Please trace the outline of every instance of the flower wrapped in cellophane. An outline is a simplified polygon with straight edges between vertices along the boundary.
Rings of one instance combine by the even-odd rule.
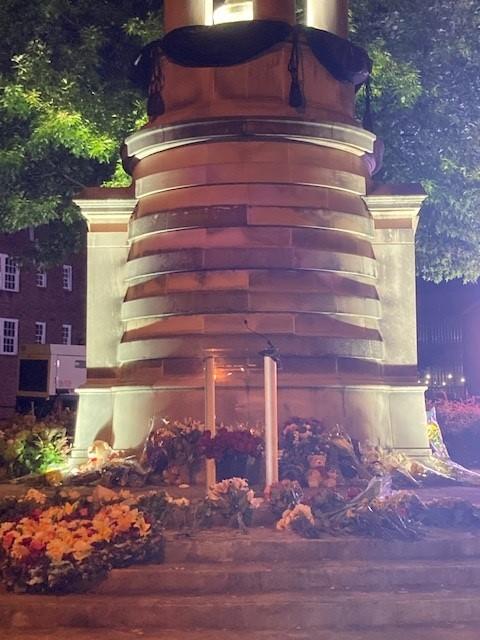
[[[202,506],[204,512],[202,517],[203,521],[207,523],[216,516],[226,521],[229,526],[233,526],[245,531],[247,526],[251,524],[253,512],[257,505],[253,490],[250,489],[248,481],[242,478],[230,478],[217,483],[211,487],[208,492],[207,497]]]

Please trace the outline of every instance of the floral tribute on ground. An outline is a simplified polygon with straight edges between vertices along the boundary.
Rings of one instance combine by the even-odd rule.
[[[108,443],[101,441],[94,442],[89,449],[89,460],[63,478],[63,483],[73,485],[86,485],[99,484],[110,487],[120,487],[141,488],[148,484],[160,484],[180,486],[200,484],[205,459],[215,459],[218,479],[226,479],[237,476],[248,477],[252,483],[257,484],[260,480],[260,464],[263,453],[263,437],[245,425],[221,426],[214,437],[204,424],[191,418],[173,422],[165,418],[151,420],[150,430],[142,452],[138,457],[113,450]]]
[[[211,487],[204,502],[204,507],[203,522],[209,524],[217,522],[220,517],[223,521],[219,524],[226,524],[231,527],[239,529],[245,533],[252,522],[254,510],[259,504],[255,497],[254,491],[250,488],[247,480],[240,478],[230,478],[217,483]]]
[[[305,538],[345,535],[357,535],[412,541],[424,536],[430,527],[480,528],[480,508],[462,500],[438,500],[424,503],[411,491],[420,485],[463,481],[476,484],[480,477],[451,461],[433,416],[428,430],[432,451],[431,460],[419,462],[402,455],[355,442],[339,428],[327,431],[319,421],[291,419],[281,431],[280,471],[282,480],[266,488],[262,498],[257,497],[245,477],[227,477],[213,485],[202,499],[173,498],[163,491],[147,491],[135,496],[125,490],[117,492],[99,485],[102,480],[122,485],[140,476],[139,487],[155,476],[164,482],[187,471],[189,480],[203,458],[212,458],[217,462],[229,460],[231,469],[240,461],[260,459],[263,451],[263,439],[248,429],[220,429],[214,437],[199,423],[192,421],[170,424],[166,421],[152,429],[140,460],[122,457],[106,443],[96,442],[91,447],[90,458],[83,471],[72,478],[78,482],[92,481],[96,488],[85,486],[79,491],[66,488],[46,489],[44,493],[32,488],[21,498],[8,497],[0,500],[0,575],[9,590],[38,593],[63,593],[86,590],[106,576],[110,569],[143,562],[162,562],[165,528],[172,528],[171,544],[175,544],[175,536],[193,536],[199,529],[229,526],[245,534],[253,523],[275,522],[277,531],[291,531]]]
[[[476,485],[480,483],[480,475],[462,467],[450,459],[434,414],[430,412],[427,432],[431,446],[431,456],[425,460],[417,461],[402,454],[355,442],[339,427],[328,430],[317,420],[290,419],[281,432],[280,474],[283,480],[265,489],[265,499],[273,514],[278,518],[277,530],[291,530],[307,538],[317,538],[327,535],[361,535],[392,539],[414,540],[424,535],[426,527],[478,527],[480,523],[480,509],[466,501],[456,500],[433,501],[425,504],[414,493],[403,490],[442,484],[464,483]]]
[[[0,501],[0,570],[1,576],[8,589],[20,592],[49,593],[63,593],[87,589],[106,576],[110,569],[141,562],[160,562],[163,558],[163,516],[167,513],[169,506],[165,495],[135,498],[129,493],[116,493],[98,486],[92,495],[82,497],[77,491],[58,492],[50,497],[32,488],[18,501],[8,498]]]
[[[164,556],[164,532],[167,527],[186,535],[193,535],[200,529],[216,526],[229,526],[245,533],[252,522],[253,510],[258,504],[246,479],[232,478],[213,485],[205,498],[193,504],[185,497],[173,498],[163,491],[152,491],[136,496],[125,490],[118,492],[97,485],[91,493],[82,495],[76,490],[56,490],[51,496],[32,488],[21,498],[8,497],[0,500],[0,576],[8,590],[31,593],[67,593],[87,590],[106,577],[112,568],[119,568],[141,563],[161,563]]]

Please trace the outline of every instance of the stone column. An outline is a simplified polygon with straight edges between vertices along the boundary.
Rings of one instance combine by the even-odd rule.
[[[133,188],[91,188],[83,191],[75,201],[88,225],[87,252],[87,381],[80,390],[74,448],[72,455],[72,467],[86,459],[88,446],[96,439],[112,442],[113,404],[112,388],[116,382],[118,361],[117,352],[123,333],[123,324],[121,318],[121,308],[125,292],[124,270],[128,254],[128,222],[136,204]]]
[[[384,344],[384,370],[385,382],[390,384],[389,397],[389,408],[392,443],[393,448],[407,452],[411,455],[421,457],[429,451],[425,427],[426,421],[424,398],[424,387],[417,384],[417,347],[415,269],[415,236],[420,208],[426,196],[422,188],[417,185],[381,185],[366,197],[365,201],[374,219],[375,233],[373,244],[378,267],[378,291],[382,304],[382,315],[380,326]]]
[[[308,26],[328,31],[344,38],[348,38],[348,0],[306,0],[307,14],[307,18],[306,22]]]
[[[165,0],[164,5],[164,33],[167,33],[175,29],[186,26],[212,24],[213,4],[213,0]]]
[[[295,7],[295,0],[254,0],[253,4],[254,8],[254,20],[277,20],[289,23],[290,24],[295,24],[296,20]]]

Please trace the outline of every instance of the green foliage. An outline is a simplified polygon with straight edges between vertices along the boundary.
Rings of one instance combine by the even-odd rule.
[[[69,442],[64,424],[51,420],[47,420],[43,422],[37,422],[33,416],[18,416],[0,432],[0,467],[4,468],[9,476],[14,477],[45,472],[53,467],[64,464],[69,450]]]
[[[110,185],[124,185],[128,181],[117,164],[119,147],[124,137],[135,129],[144,117],[144,100],[132,84],[128,71],[140,48],[147,41],[159,35],[161,20],[157,1],[141,0],[133,4],[124,0],[106,0],[93,4],[86,0],[4,0],[0,7],[0,36],[3,44],[0,54],[0,181],[2,185],[0,196],[0,231],[13,232],[26,227],[54,223],[50,235],[53,241],[39,243],[32,258],[45,263],[60,262],[65,254],[79,248],[84,228],[71,197],[85,185],[94,186],[108,180]]]
[[[0,7],[0,35],[3,43],[0,53],[0,231],[12,232],[25,227],[56,222],[50,235],[59,241],[38,244],[33,258],[51,262],[80,245],[83,227],[71,198],[84,185],[124,186],[130,182],[117,159],[121,140],[145,121],[144,97],[132,86],[128,71],[142,45],[160,36],[161,2],[112,0],[93,3],[85,0],[4,0]],[[480,131],[480,39],[480,7],[477,0],[357,0],[350,5],[354,41],[368,48],[374,63],[373,92],[376,130],[386,144],[385,167],[379,179],[392,182],[421,182],[430,195],[423,209],[418,234],[418,271],[424,278],[437,281],[459,277],[472,282],[480,276],[480,149],[478,142]],[[296,3],[300,19],[305,3]]]
[[[421,182],[430,196],[422,211],[417,240],[418,272],[426,279],[437,281],[459,277],[467,281],[476,281],[480,275],[480,224],[478,216],[480,201],[480,150],[478,143],[480,128],[480,111],[478,98],[480,87],[480,42],[478,35],[480,24],[480,6],[476,0],[361,0],[351,4],[355,40],[368,48],[374,61],[374,105],[376,130],[386,143],[385,167],[380,180],[395,182]]]

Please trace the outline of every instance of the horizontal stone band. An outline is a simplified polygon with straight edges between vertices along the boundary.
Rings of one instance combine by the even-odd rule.
[[[230,291],[171,293],[165,295],[125,302],[122,306],[122,316],[124,320],[189,314],[269,312],[287,313],[294,309],[306,312],[357,315],[363,317],[380,318],[380,306],[377,300],[322,294],[307,296],[303,293],[283,292],[279,290],[267,292]]]
[[[256,138],[270,140],[288,140],[313,144],[348,151],[357,155],[373,152],[375,135],[363,129],[346,124],[325,122],[319,123],[288,119],[254,118],[225,118],[196,122],[190,122],[145,129],[127,138],[125,142],[125,161],[139,160],[160,152],[176,147],[202,142],[249,139]]]
[[[226,269],[277,269],[314,270],[376,278],[377,272],[376,261],[371,258],[319,250],[315,250],[288,248],[267,248],[263,247],[250,249],[223,248],[219,249],[193,249],[187,252],[183,251],[174,251],[138,258],[127,263],[125,273],[126,281],[131,282],[165,273]]]
[[[222,334],[215,336],[201,336],[195,335],[189,336],[146,339],[137,341],[120,343],[118,354],[120,363],[156,359],[194,357],[202,358],[207,351],[228,355],[229,353],[249,355],[258,353],[262,346],[256,336],[246,335],[236,335],[233,342],[231,336]],[[372,360],[382,359],[383,353],[383,345],[380,341],[329,337],[280,336],[276,335],[275,344],[281,353],[294,355],[298,357],[319,357],[331,355],[342,356]]]

